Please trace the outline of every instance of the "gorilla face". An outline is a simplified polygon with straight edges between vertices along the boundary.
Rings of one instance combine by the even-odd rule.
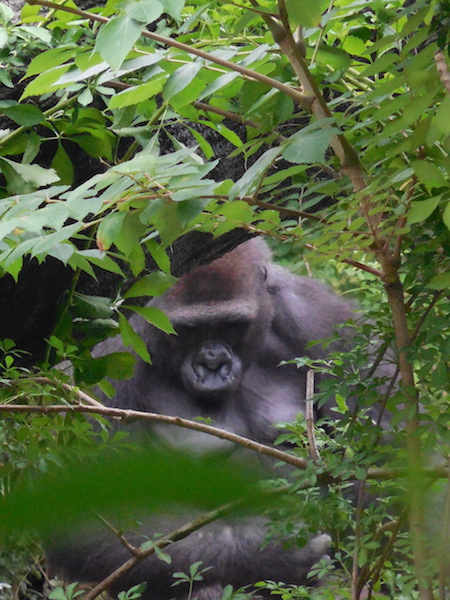
[[[320,360],[340,345],[334,341],[326,350],[310,342],[328,338],[339,325],[353,316],[353,306],[314,280],[295,276],[272,263],[269,250],[261,240],[250,240],[222,258],[183,277],[162,297],[150,303],[169,316],[178,335],[166,335],[136,316],[131,319],[131,324],[147,344],[153,361],[151,366],[138,359],[134,375],[131,380],[114,382],[117,393],[113,399],[102,397],[106,404],[123,408],[133,408],[193,419],[197,417],[210,418],[215,426],[268,444],[278,436],[273,424],[293,420],[297,413],[305,411],[306,369],[279,363],[304,355]],[[327,551],[328,535],[319,535],[310,539],[306,546],[285,551],[280,545],[262,545],[265,538],[265,523],[260,519],[222,519],[167,548],[173,562],[169,566],[153,555],[140,563],[117,583],[112,591],[116,593],[143,581],[149,582],[144,600],[184,599],[188,593],[180,585],[172,589],[174,571],[188,572],[191,564],[201,560],[204,567],[213,567],[196,586],[195,595],[201,600],[217,600],[228,583],[238,588],[265,578],[292,584],[312,583],[306,576],[311,567]],[[129,558],[128,550],[110,533],[94,533],[90,539],[80,538],[49,549],[48,556],[53,570],[71,581],[99,581]],[[205,436],[217,444],[218,438],[174,427],[152,427],[171,445],[185,437],[188,447],[195,448],[201,445],[193,435]],[[136,546],[157,532],[173,530],[178,524],[172,517],[152,519],[150,514],[143,529],[144,538],[130,539]],[[100,344],[93,353],[96,357],[123,349],[121,339],[113,338]],[[336,418],[331,404],[325,404],[318,414]],[[339,330],[346,336],[349,330]]]
[[[242,363],[238,355],[226,344],[218,341],[211,340],[198,344],[192,351],[188,353],[181,366],[181,379],[186,390],[193,395],[201,398],[213,400],[236,389],[240,381],[242,373]]]

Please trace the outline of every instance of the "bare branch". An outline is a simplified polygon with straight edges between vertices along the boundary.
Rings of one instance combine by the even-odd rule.
[[[33,413],[46,414],[75,412],[73,413],[99,414],[108,417],[112,417],[122,421],[130,421],[139,420],[162,423],[199,431],[235,443],[260,454],[280,460],[302,470],[306,470],[310,463],[305,459],[238,435],[207,424],[178,417],[137,410],[114,408],[103,406],[90,406],[81,404],[67,405],[28,405],[0,404],[0,412],[17,413]],[[368,469],[366,474],[368,479],[381,480],[394,479],[405,475],[405,470],[398,468],[382,468],[374,467]],[[447,478],[450,470],[445,465],[421,469],[423,476],[433,479],[440,478]],[[334,477],[324,473],[319,475],[318,479],[322,482],[335,482],[358,479],[353,472],[344,477]]]

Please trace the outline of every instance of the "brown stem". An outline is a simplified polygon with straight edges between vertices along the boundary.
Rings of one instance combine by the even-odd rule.
[[[72,412],[86,414],[98,414],[124,421],[131,421],[138,420],[163,423],[199,431],[233,442],[258,453],[275,458],[303,470],[307,469],[309,462],[302,458],[224,430],[199,422],[172,416],[137,410],[114,408],[103,406],[77,404],[71,405],[36,405],[14,404],[0,404],[0,412],[15,413],[36,413],[40,414],[67,413]],[[368,469],[366,474],[368,479],[379,480],[394,479],[400,477],[404,474],[403,469],[374,467]],[[421,471],[424,477],[435,478],[447,478],[449,474],[449,469],[443,465],[430,468],[425,468]],[[318,476],[320,480],[325,482],[338,481],[343,481],[343,477],[333,477],[326,474]],[[357,479],[353,473],[349,473],[344,480],[352,480]],[[74,388],[75,394],[81,393]]]
[[[439,49],[435,52],[434,59],[436,63],[436,67],[439,73],[441,81],[446,90],[450,95],[450,74],[449,69],[447,65],[445,57],[442,51]]]
[[[311,100],[310,110],[318,120],[327,119],[333,116],[305,62],[302,53],[291,32],[285,8],[284,0],[279,0],[281,24],[269,15],[262,15],[273,36],[274,40],[280,47],[289,61],[302,87],[304,95]],[[359,160],[358,154],[342,133],[331,138],[330,144],[341,163],[343,171],[350,177],[356,192],[366,188],[366,180],[363,168]],[[253,6],[257,5],[256,0],[250,0]]]
[[[316,462],[320,461],[320,455],[317,447],[314,429],[314,414],[313,407],[314,385],[314,370],[310,368],[307,372],[306,387],[306,420],[307,434],[309,449],[309,453],[313,461]]]
[[[412,540],[414,564],[418,580],[419,592],[421,600],[433,600],[433,595],[430,584],[424,575],[429,559],[428,552],[425,542],[424,495],[422,477],[422,459],[421,440],[418,434],[419,420],[419,407],[418,394],[415,385],[413,367],[408,357],[407,352],[411,340],[407,324],[406,312],[403,287],[398,274],[398,265],[394,264],[384,253],[379,253],[379,258],[383,268],[385,285],[394,325],[402,390],[405,397],[406,411],[406,439],[408,459],[408,474],[410,498],[409,525]]]
[[[155,553],[156,548],[162,549],[175,542],[183,539],[192,533],[236,509],[241,503],[241,501],[236,501],[209,512],[195,520],[178,528],[159,540],[154,542],[154,545],[144,550],[136,549],[137,553],[119,567],[83,596],[83,600],[93,600],[99,595],[110,587],[110,586],[142,560]]]
[[[359,487],[355,519],[355,546],[353,555],[352,566],[351,589],[351,596],[352,600],[359,600],[360,592],[358,588],[358,574],[359,550],[361,545],[362,533],[361,526],[362,512],[363,496],[365,489],[364,481],[362,482]]]

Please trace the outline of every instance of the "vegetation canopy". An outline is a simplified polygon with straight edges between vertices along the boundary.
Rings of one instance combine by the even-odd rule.
[[[323,363],[307,362],[311,370],[332,375],[314,402],[333,395],[342,418],[337,424],[312,423],[300,416],[295,423],[282,424],[279,441],[293,444],[290,452],[236,440],[297,468],[289,477],[280,477],[270,486],[271,535],[303,544],[307,535],[305,524],[333,535],[334,555],[316,564],[311,577],[330,575],[322,588],[294,587],[271,581],[257,584],[284,598],[412,598],[444,600],[449,592],[450,521],[448,357],[450,353],[449,319],[450,139],[449,4],[447,0],[333,0],[310,2],[299,0],[108,0],[85,10],[72,1],[28,0],[18,18],[7,4],[0,4],[0,277],[20,283],[26,264],[56,261],[68,268],[72,283],[57,308],[57,320],[38,365],[31,366],[10,336],[0,340],[0,395],[2,455],[0,465],[1,598],[42,598],[35,579],[42,579],[42,553],[36,541],[48,523],[66,522],[88,510],[83,497],[119,537],[120,527],[105,518],[115,494],[98,494],[115,480],[130,479],[129,505],[142,505],[155,482],[144,475],[142,452],[125,433],[112,432],[107,418],[131,418],[126,412],[104,407],[92,398],[94,384],[111,396],[114,392],[110,379],[130,378],[137,356],[150,363],[149,350],[127,322],[130,312],[138,313],[153,326],[172,333],[172,324],[158,308],[141,306],[147,298],[162,295],[175,281],[170,268],[170,248],[177,239],[192,230],[219,237],[238,228],[267,237],[279,258],[297,272],[322,278],[358,300],[370,320],[358,328],[355,347],[349,350],[351,370],[338,353]],[[225,477],[219,466],[205,465],[211,494],[202,499],[205,482],[196,463],[183,455],[151,457],[165,492],[152,500],[163,507],[179,470],[184,472],[177,503],[195,504],[207,512],[200,519],[129,552],[136,562],[153,552],[166,561],[165,546],[254,498],[244,466]],[[346,403],[356,388],[363,414],[376,400],[375,382],[357,369],[368,364],[368,344],[374,333],[379,342],[375,362],[392,346],[396,350],[397,372],[382,400],[393,415],[393,431],[388,444],[380,445],[380,426],[362,427]],[[106,270],[122,280],[113,298],[76,291],[79,278],[99,279]],[[119,332],[130,351],[93,359],[89,350],[97,341]],[[89,592],[56,585],[49,598],[92,600],[108,583]],[[176,573],[175,580],[188,582],[193,597],[202,566],[194,563],[189,573]],[[343,493],[355,479],[362,488],[354,507]],[[194,421],[182,425],[218,435],[213,423]],[[73,363],[71,376],[53,367],[63,359]],[[243,598],[248,592],[225,589],[225,598]],[[367,491],[381,500],[368,506],[362,500]],[[163,420],[159,415],[131,415],[136,419]],[[139,589],[131,590],[121,600],[139,597]],[[181,425],[167,416],[168,428]]]

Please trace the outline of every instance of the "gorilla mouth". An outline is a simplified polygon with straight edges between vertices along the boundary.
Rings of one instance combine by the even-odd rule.
[[[238,356],[222,343],[214,342],[210,343],[204,343],[187,355],[183,363],[181,369],[181,374],[182,382],[186,390],[190,393],[200,397],[216,397],[221,394],[234,390],[239,382],[242,372],[242,363]]]

